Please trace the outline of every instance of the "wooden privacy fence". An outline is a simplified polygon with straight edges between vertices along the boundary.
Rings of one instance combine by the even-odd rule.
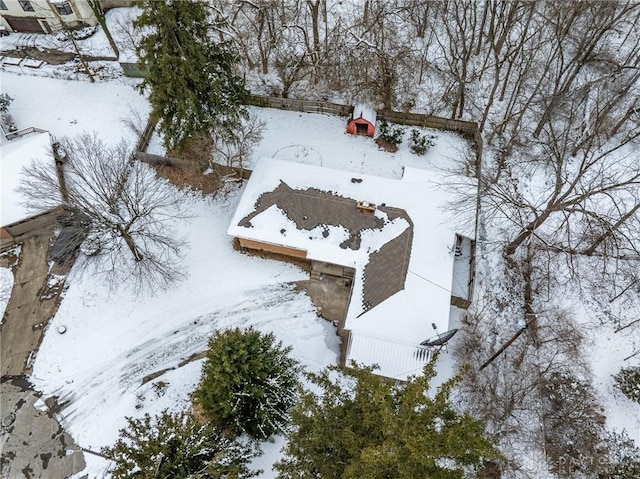
[[[350,116],[353,110],[353,106],[334,103],[321,101],[303,100],[274,97],[254,95],[249,95],[246,104],[254,106],[279,109],[283,110],[298,111],[310,113],[323,113],[341,116]]]
[[[406,112],[401,112],[389,110],[380,110],[376,112],[377,114],[377,119],[399,124],[432,128],[444,130],[456,131],[473,137],[478,129],[478,125],[474,122],[471,122],[446,118],[423,114]]]
[[[417,113],[404,112],[400,112],[389,110],[381,110],[377,112],[377,119],[398,124],[431,128],[448,131],[454,131],[460,133],[470,139],[474,143],[476,159],[476,163],[474,166],[476,169],[476,176],[479,178],[482,155],[483,142],[480,130],[477,123],[462,120],[458,120]]]
[[[158,122],[158,119],[151,115],[147,123],[145,128],[140,137],[136,146],[136,151],[140,151],[145,152],[148,147]]]
[[[376,110],[377,119],[404,125],[417,126],[460,132],[473,138],[478,130],[477,123],[462,120],[458,120],[417,113],[403,112],[388,110]],[[347,105],[322,101],[302,100],[256,95],[249,95],[246,103],[254,106],[312,113],[324,113],[342,116],[350,116],[355,108],[351,105]]]

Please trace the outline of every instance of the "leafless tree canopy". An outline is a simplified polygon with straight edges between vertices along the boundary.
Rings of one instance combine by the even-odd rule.
[[[81,249],[87,258],[82,258],[79,264],[88,266],[114,287],[124,281],[132,281],[136,287],[164,287],[181,276],[180,251],[185,245],[173,229],[175,220],[184,217],[177,191],[165,181],[158,178],[148,166],[132,159],[128,145],[123,142],[114,146],[107,145],[95,135],[85,133],[73,138],[64,138],[55,145],[55,158],[64,171],[64,180],[61,184],[53,161],[38,161],[26,169],[19,189],[27,201],[26,206],[33,211],[44,211],[59,205],[61,201],[74,214],[66,226],[86,236]]]
[[[262,133],[265,127],[265,122],[256,116],[251,114],[246,118],[242,119],[238,128],[233,130],[218,129],[212,132],[213,145],[212,148],[212,162],[243,170],[253,150],[262,138]]]

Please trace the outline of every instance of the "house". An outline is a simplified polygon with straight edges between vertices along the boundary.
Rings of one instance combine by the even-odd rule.
[[[351,118],[347,124],[347,132],[356,135],[364,135],[373,137],[375,132],[376,114],[375,110],[362,104],[355,104]]]
[[[463,313],[471,298],[474,226],[468,231],[460,231],[461,225],[454,225],[443,208],[451,193],[443,184],[445,180],[440,173],[406,167],[401,180],[390,179],[271,159],[261,159],[256,165],[237,208],[228,231],[245,248],[269,251],[309,261],[312,271],[344,278],[351,287],[350,299],[344,319],[337,326],[345,345],[342,361],[379,366],[378,374],[397,380],[406,380],[410,375],[419,373],[435,349],[428,341],[449,330],[450,318]],[[469,179],[469,187],[473,189],[475,180]]]
[[[87,26],[96,26],[97,18],[88,0],[0,0],[0,26],[4,27],[7,31],[35,33],[55,33],[67,28],[81,28]]]

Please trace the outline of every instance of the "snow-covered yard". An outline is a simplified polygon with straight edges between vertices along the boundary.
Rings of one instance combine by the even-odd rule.
[[[123,139],[133,142],[136,136],[123,122],[133,118],[133,112],[138,113],[145,120],[149,110],[148,101],[131,85],[64,80],[21,74],[1,72],[2,92],[8,94],[13,100],[10,107],[10,112],[18,129],[34,127],[48,130],[54,137],[71,136],[84,132],[99,132],[100,137],[107,143],[116,143]]]

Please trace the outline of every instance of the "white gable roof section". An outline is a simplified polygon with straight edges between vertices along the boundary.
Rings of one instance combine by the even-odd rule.
[[[28,168],[34,160],[53,161],[51,157],[51,138],[49,132],[30,134],[18,139],[4,141],[0,147],[1,206],[0,215],[0,225],[5,226],[26,219],[35,213],[27,210],[23,203],[24,199],[17,190],[24,173],[23,168]]]
[[[376,111],[371,107],[367,105],[361,104],[354,105],[353,118],[354,119],[362,118],[368,121],[375,126],[376,118]]]

